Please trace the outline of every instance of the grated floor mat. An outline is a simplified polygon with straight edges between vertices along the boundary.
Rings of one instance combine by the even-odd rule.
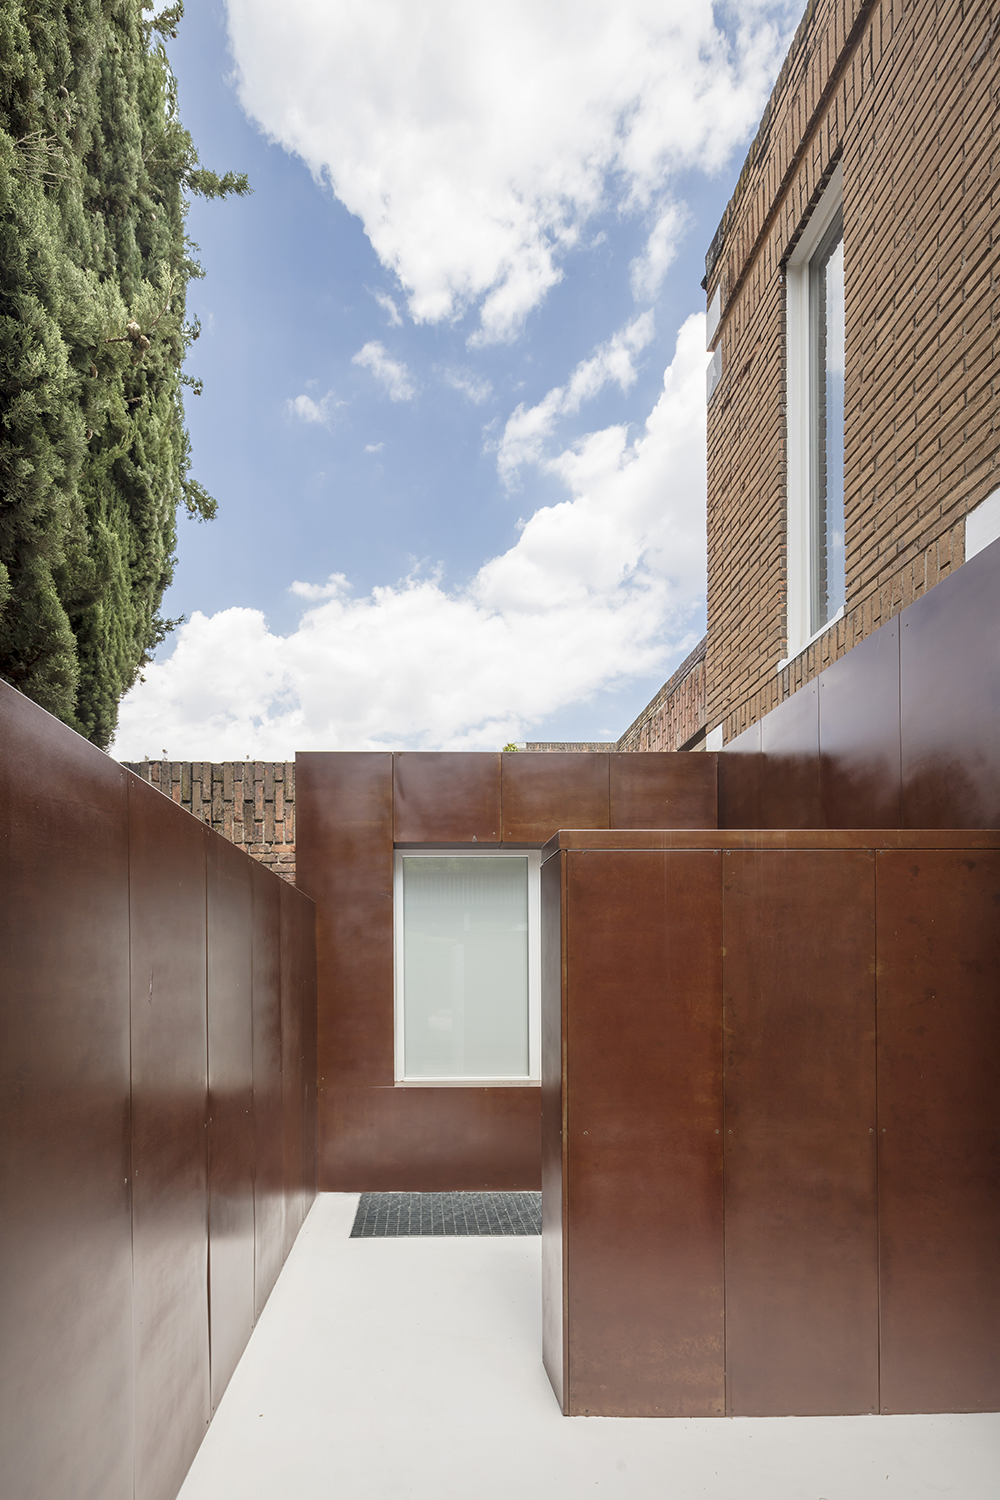
[[[350,1237],[537,1235],[541,1233],[541,1192],[397,1192],[397,1193],[362,1193]]]

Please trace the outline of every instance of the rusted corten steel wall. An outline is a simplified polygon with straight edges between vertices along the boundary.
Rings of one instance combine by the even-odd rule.
[[[407,1087],[394,1084],[393,848],[426,844],[539,848],[559,828],[717,827],[717,757],[602,753],[363,753],[304,753],[298,756],[298,882],[317,905],[319,1132],[319,1185],[327,1191],[537,1189],[540,1179],[540,1107],[538,1087]]]
[[[804,1415],[996,1410],[1000,1405],[1000,1134],[995,1105],[1000,1079],[1000,831],[617,833],[561,833],[543,854],[543,1344],[545,1365],[565,1413],[618,1416]]]
[[[711,343],[721,351],[722,376],[708,409],[708,727],[722,725],[727,743],[934,586],[965,560],[964,517],[1000,484],[996,302],[1000,230],[996,122],[1000,100],[1000,4],[947,0],[929,6],[890,0],[815,0],[798,30],[708,258],[708,299],[721,295],[721,321]],[[846,308],[845,494],[847,603],[844,616],[780,672],[786,656],[785,265],[835,164],[842,163]]]
[[[719,758],[720,827],[730,828],[992,828],[1000,823],[1000,542],[992,544],[727,745]]]
[[[0,682],[0,1454],[0,1491],[6,1500],[98,1496],[103,1500],[173,1500],[315,1192],[315,917],[312,903],[11,688]]]

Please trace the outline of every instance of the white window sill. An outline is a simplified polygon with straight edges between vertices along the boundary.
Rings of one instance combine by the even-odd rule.
[[[775,670],[777,674],[784,670],[811,646],[830,630],[834,627],[836,623],[844,617],[846,606],[842,606],[835,615],[828,620],[820,629],[815,632],[806,640],[788,657],[779,661]]]
[[[540,1087],[540,1080],[528,1078],[504,1078],[482,1077],[456,1078],[452,1077],[436,1079],[396,1079],[394,1087],[399,1088],[455,1088]]]
[[[995,541],[1000,539],[1000,489],[997,489],[967,515],[965,525],[965,561],[969,560]]]

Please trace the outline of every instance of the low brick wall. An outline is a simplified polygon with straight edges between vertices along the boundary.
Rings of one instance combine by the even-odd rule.
[[[616,742],[526,742],[521,748],[530,752],[599,752],[615,750],[617,746]]]
[[[233,843],[293,885],[296,877],[294,808],[295,796],[295,761],[278,762],[242,761],[217,763],[190,761],[144,761],[122,764]]]
[[[703,748],[702,736],[706,725],[706,637],[699,643],[622,736],[617,745],[619,752],[676,751],[686,748]]]
[[[641,712],[617,742],[528,742],[518,748],[534,752],[586,752],[591,751],[647,752],[703,749],[707,702],[706,683],[706,662],[707,640],[705,636]]]

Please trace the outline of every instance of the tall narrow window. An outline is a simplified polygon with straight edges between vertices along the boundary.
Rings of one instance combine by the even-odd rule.
[[[788,263],[786,291],[787,455],[787,654],[789,660],[839,616],[845,604],[845,498],[844,494],[845,376],[845,282],[841,170],[838,166],[813,212]]]
[[[536,1026],[538,855],[524,852],[486,851],[479,853],[396,854],[396,1080],[410,1082],[476,1080],[531,1081],[538,1073]]]
[[[809,262],[808,277],[810,364],[810,541],[811,545],[810,634],[821,630],[843,607],[845,595],[844,472],[844,409],[845,339],[843,229],[842,211],[838,211]]]

